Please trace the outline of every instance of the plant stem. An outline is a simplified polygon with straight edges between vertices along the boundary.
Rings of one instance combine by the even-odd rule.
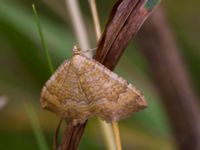
[[[66,6],[68,10],[70,16],[74,31],[80,47],[82,51],[88,50],[90,47],[89,40],[86,30],[80,10],[77,0],[65,0]],[[86,53],[87,57],[92,57],[91,53]]]
[[[115,140],[112,128],[112,126],[104,121],[101,121],[100,118],[98,119],[103,132],[103,134],[106,144],[108,150],[116,150],[116,146],[117,147],[115,143]]]
[[[97,41],[100,39],[101,33],[100,20],[99,22],[98,12],[96,6],[96,1],[94,0],[88,0],[88,2],[89,2],[92,15],[94,24],[96,37]]]
[[[115,135],[115,139],[117,146],[117,150],[122,150],[121,142],[120,133],[119,129],[118,124],[117,122],[112,122],[113,131]]]

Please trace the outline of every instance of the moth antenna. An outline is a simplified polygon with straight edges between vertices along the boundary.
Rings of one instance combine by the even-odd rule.
[[[73,48],[73,53],[74,55],[78,55],[83,54],[83,55],[88,52],[92,52],[91,51],[93,52],[93,50],[95,54],[96,53],[97,47],[90,49],[84,51],[79,48],[79,47],[75,45]]]
[[[96,53],[97,49],[97,47],[93,48],[86,51],[91,51],[95,53]]]

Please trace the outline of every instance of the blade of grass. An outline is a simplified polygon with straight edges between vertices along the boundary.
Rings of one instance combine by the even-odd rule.
[[[32,4],[32,8],[35,16],[37,28],[41,39],[42,45],[45,51],[49,67],[49,68],[52,74],[54,71],[54,70],[52,62],[50,56],[49,51],[45,42],[44,36],[42,30],[40,23],[39,16],[38,18],[38,13],[37,12],[34,4]]]
[[[74,30],[76,37],[77,40],[79,45],[83,52],[84,51],[89,50],[90,46],[89,40],[86,28],[84,23],[82,13],[81,15],[79,4],[78,6],[78,1],[76,0],[65,0],[66,7],[67,9],[71,20],[72,26]],[[92,53],[88,52],[90,53],[86,53],[84,54],[88,57],[92,57]]]
[[[44,136],[41,128],[39,124],[39,120],[38,122],[37,117],[35,113],[34,112],[33,108],[30,107],[30,109],[26,109],[32,124],[36,138],[38,142],[38,144],[41,150],[48,150],[47,144],[46,144]],[[43,32],[42,31],[42,26],[41,28],[39,17],[36,9],[34,4],[32,4],[33,14],[34,12],[37,27],[40,37],[42,45],[44,49],[46,54],[47,60],[51,74],[53,74],[54,70],[53,65],[49,52],[49,50],[45,41]],[[27,108],[29,107],[24,107]]]
[[[47,150],[49,149],[44,135],[41,127],[37,116],[32,105],[24,102],[24,107],[25,109],[27,114],[32,126],[37,142],[40,150]]]
[[[122,150],[121,140],[120,135],[119,127],[118,126],[118,122],[112,122],[112,126],[115,137],[116,144],[117,148],[117,150]]]

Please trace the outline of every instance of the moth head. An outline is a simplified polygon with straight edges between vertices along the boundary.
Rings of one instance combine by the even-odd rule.
[[[76,55],[80,55],[82,52],[80,48],[78,46],[74,45],[73,50],[73,54]]]

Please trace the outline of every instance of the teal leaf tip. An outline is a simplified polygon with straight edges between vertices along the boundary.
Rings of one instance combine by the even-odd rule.
[[[159,3],[160,3],[161,0],[147,0],[146,5],[145,3],[145,8],[149,10],[151,10]]]

